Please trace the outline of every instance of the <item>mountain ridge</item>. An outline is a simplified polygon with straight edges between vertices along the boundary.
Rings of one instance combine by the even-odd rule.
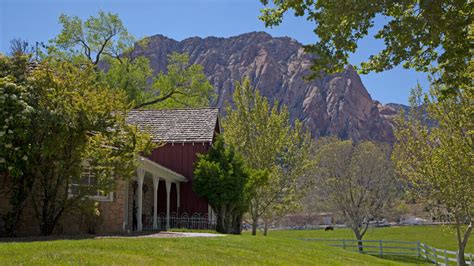
[[[273,37],[265,32],[251,32],[229,37],[191,37],[178,41],[160,34],[154,35],[147,38],[149,44],[144,48],[137,45],[133,53],[145,56],[150,59],[151,66],[155,73],[166,72],[167,55],[173,52],[188,53],[190,58],[190,63],[202,65],[206,75],[218,94],[218,99],[215,106],[222,107],[226,101],[230,103],[235,81],[241,81],[245,76],[250,79],[252,86],[256,87],[272,102],[276,100],[288,106],[292,120],[297,119],[302,120],[314,137],[325,136],[329,135],[356,141],[369,140],[388,142],[394,142],[392,119],[400,109],[405,109],[404,105],[394,104],[384,104],[372,99],[353,67],[349,65],[340,73],[325,76],[307,82],[303,78],[311,73],[310,67],[315,56],[304,52],[303,45],[296,40],[289,37]]]

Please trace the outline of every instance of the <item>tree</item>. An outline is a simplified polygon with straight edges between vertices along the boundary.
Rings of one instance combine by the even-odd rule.
[[[127,53],[132,46],[135,40],[128,32],[117,14],[107,13],[100,10],[97,17],[90,16],[85,22],[76,16],[72,17],[63,14],[58,18],[63,28],[61,32],[52,42],[63,51],[73,55],[83,55],[92,65],[98,65],[104,56],[108,56],[120,59],[123,54]]]
[[[356,52],[359,40],[367,36],[373,27],[376,18],[384,24],[373,37],[384,41],[385,47],[380,53],[370,56],[367,61],[361,64],[361,73],[367,73],[373,71],[378,72],[390,69],[398,65],[402,64],[404,68],[412,68],[418,71],[442,72],[439,80],[446,84],[449,92],[455,92],[455,88],[465,85],[469,85],[471,81],[463,75],[472,56],[472,41],[468,37],[469,28],[472,28],[474,2],[465,0],[421,1],[417,0],[405,1],[373,1],[369,0],[361,1],[301,0],[260,0],[266,6],[273,5],[263,9],[261,18],[267,26],[277,26],[282,22],[284,14],[292,10],[296,16],[304,16],[315,24],[314,32],[318,38],[317,43],[306,46],[306,50],[317,55],[312,68],[315,72],[313,77],[323,71],[331,73],[340,72],[347,63],[350,54]]]
[[[267,230],[270,222],[295,208],[299,198],[304,194],[302,189],[301,178],[308,165],[308,156],[310,145],[310,136],[303,128],[299,121],[295,121],[294,129],[291,125],[288,110],[283,105],[281,109],[276,101],[272,108],[265,97],[261,96],[258,90],[251,88],[249,79],[245,79],[241,84],[237,84],[233,95],[234,109],[230,106],[227,107],[227,116],[223,124],[224,134],[229,144],[235,147],[236,151],[242,155],[247,165],[254,171],[249,180],[249,190],[252,191],[249,206],[249,210],[252,222],[252,235],[256,234],[259,219],[263,218]]]
[[[217,140],[206,154],[200,155],[194,172],[193,188],[199,196],[206,198],[214,211],[216,212],[217,220],[216,231],[223,233],[229,233],[240,234],[243,213],[247,210],[247,205],[248,201],[246,191],[246,186],[249,175],[248,171],[241,157],[235,151],[232,146],[225,146],[223,137],[219,136]]]
[[[20,39],[15,38],[10,41],[10,53],[12,56],[15,55],[19,56],[28,54],[30,53],[30,49],[27,41]]]
[[[99,80],[93,65],[78,65],[55,58],[46,58],[33,69],[25,71],[24,84],[8,76],[2,79],[1,99],[16,99],[14,89],[20,92],[23,103],[10,105],[4,107],[16,114],[15,110],[29,110],[20,113],[28,123],[22,124],[12,123],[21,130],[19,135],[12,140],[9,131],[17,128],[10,128],[12,119],[8,115],[0,125],[6,131],[3,137],[7,142],[0,151],[1,157],[8,156],[0,163],[3,177],[12,177],[7,181],[12,182],[13,195],[11,200],[13,207],[21,203],[15,203],[19,198],[15,198],[21,188],[27,188],[43,235],[51,234],[63,213],[82,204],[84,198],[99,191],[106,193],[112,191],[117,178],[131,178],[136,168],[135,156],[139,152],[147,152],[150,143],[148,134],[138,132],[136,128],[127,124],[124,119],[129,108],[123,93],[118,93]],[[93,177],[95,182],[81,186],[86,171]],[[77,189],[72,191],[72,184],[78,184]],[[26,157],[20,155],[26,151]],[[23,205],[26,198],[21,198]]]
[[[347,226],[351,228],[357,240],[362,240],[369,226],[369,221],[380,217],[384,208],[390,201],[395,191],[395,179],[394,172],[387,148],[368,141],[354,144],[350,141],[343,141],[335,139],[322,141],[315,154],[315,178],[316,190],[331,208],[340,212]],[[359,250],[363,251],[362,242],[359,242]]]
[[[173,107],[171,108],[184,107],[207,107],[214,102],[216,95],[212,86],[205,75],[202,66],[197,64],[189,64],[189,56],[186,54],[173,53],[168,56],[167,74],[161,73],[157,76],[152,85],[153,90],[149,98],[135,107],[139,108],[147,106],[156,108]]]
[[[0,55],[0,143],[3,143],[0,147],[0,186],[7,187],[8,189],[5,194],[11,194],[9,202],[12,207],[10,211],[3,216],[6,232],[10,235],[16,235],[16,230],[25,207],[28,201],[33,184],[31,176],[24,176],[24,172],[29,163],[29,135],[27,130],[31,123],[31,115],[33,108],[30,104],[30,89],[26,81],[27,70],[29,61],[29,56],[18,53],[14,53],[18,56],[12,57]]]
[[[204,74],[202,66],[195,64],[189,64],[189,55],[172,53],[168,58],[168,74],[160,73],[155,80],[149,59],[136,52],[135,48],[145,48],[148,44],[147,38],[136,42],[134,37],[130,35],[117,14],[107,13],[100,11],[96,17],[91,17],[83,22],[78,16],[71,17],[64,15],[60,15],[60,22],[63,27],[61,33],[51,42],[55,45],[50,48],[50,52],[62,57],[67,57],[88,62],[96,66],[97,71],[103,71],[103,77],[112,88],[125,91],[129,102],[133,103],[135,108],[150,107],[197,107],[208,106],[213,102],[215,95],[212,87]]]
[[[397,139],[394,149],[393,158],[397,169],[405,182],[407,189],[421,200],[442,210],[450,215],[455,225],[458,248],[458,265],[466,265],[464,255],[465,248],[472,231],[473,217],[474,174],[473,161],[474,156],[473,139],[474,128],[473,123],[474,111],[473,107],[474,91],[471,85],[457,91],[456,96],[438,100],[442,95],[442,89],[435,84],[431,89],[429,95],[424,96],[419,86],[413,90],[410,100],[411,108],[407,121],[400,116],[396,121],[395,135]],[[419,107],[420,105],[424,107],[429,119],[435,121],[435,125],[431,128],[427,127]]]

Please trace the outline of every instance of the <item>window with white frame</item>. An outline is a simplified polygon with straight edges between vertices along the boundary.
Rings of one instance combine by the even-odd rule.
[[[88,167],[85,167],[86,170],[84,172],[79,181],[80,182],[74,182],[70,185],[69,192],[70,196],[76,195],[79,193],[79,189],[90,186],[94,186],[97,185],[97,180],[94,174],[95,173],[92,173]],[[95,191],[86,196],[94,200],[101,201],[113,201],[113,192],[105,193],[106,192],[99,190]]]

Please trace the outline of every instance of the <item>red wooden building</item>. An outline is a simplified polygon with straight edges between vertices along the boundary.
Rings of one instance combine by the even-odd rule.
[[[218,108],[202,108],[198,109],[135,110],[129,113],[127,122],[137,125],[141,130],[149,132],[152,136],[153,141],[160,145],[146,158],[140,157],[143,167],[138,168],[136,180],[129,184],[127,211],[129,219],[125,222],[124,227],[129,229],[140,230],[149,228],[160,229],[175,227],[207,227],[212,226],[212,212],[206,200],[197,196],[192,187],[193,173],[198,154],[206,153],[220,130]]]
[[[126,119],[128,123],[137,125],[139,129],[150,133],[154,142],[158,143],[158,148],[154,149],[146,158],[137,154],[138,166],[134,179],[127,179],[117,178],[114,192],[107,194],[98,192],[88,197],[99,202],[100,222],[94,229],[97,233],[112,233],[132,230],[139,231],[149,229],[162,230],[174,227],[207,229],[213,227],[214,223],[212,212],[206,200],[197,196],[192,189],[193,173],[198,154],[206,153],[220,131],[218,109],[212,108],[202,108],[198,109],[138,110],[131,111]],[[83,216],[80,211],[74,210],[62,216],[58,223],[55,233],[82,233],[90,231],[90,224],[84,221]],[[34,235],[39,233],[32,206],[28,205],[25,209],[22,222],[18,232],[22,235]],[[9,210],[8,196],[0,192],[0,217]],[[3,227],[0,223],[0,232]]]

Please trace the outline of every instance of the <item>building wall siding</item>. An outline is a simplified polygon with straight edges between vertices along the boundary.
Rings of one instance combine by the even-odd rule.
[[[155,149],[148,158],[176,172],[181,174],[187,178],[188,182],[180,184],[180,206],[179,210],[176,210],[176,186],[173,184],[170,197],[170,206],[171,212],[178,212],[178,215],[186,211],[190,216],[194,213],[198,213],[202,215],[208,213],[208,204],[206,200],[199,197],[192,189],[192,185],[193,173],[198,154],[206,153],[210,147],[210,143],[179,143],[171,144],[169,143]],[[164,181],[160,183],[158,193],[158,213],[166,211],[166,191]]]

